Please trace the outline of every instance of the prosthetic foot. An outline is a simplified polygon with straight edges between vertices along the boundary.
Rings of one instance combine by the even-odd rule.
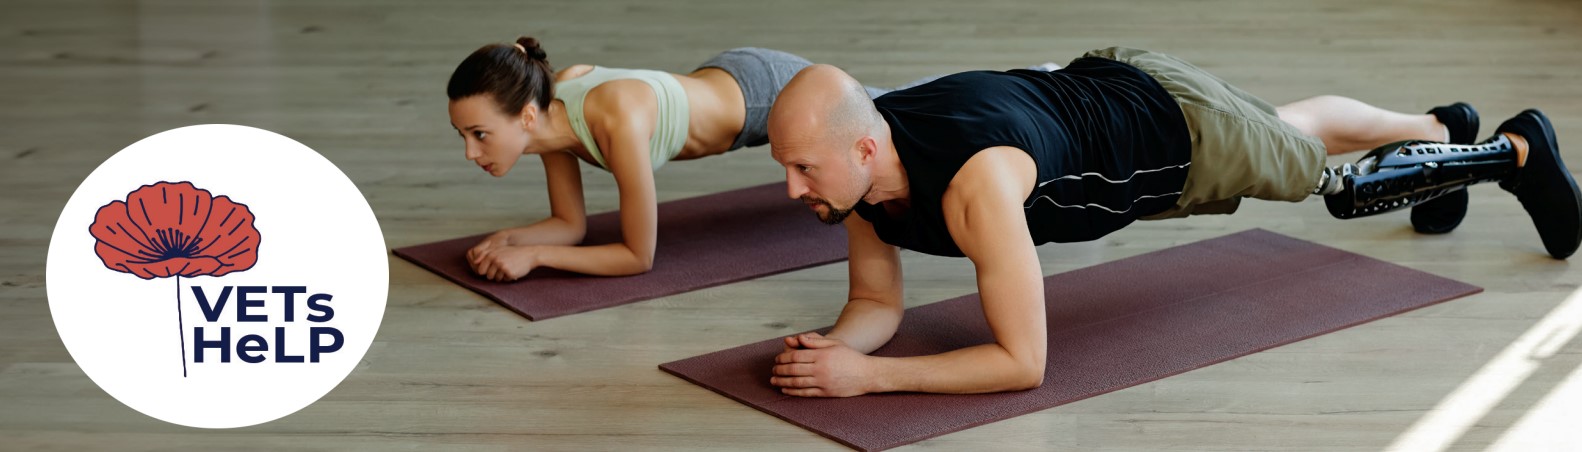
[[[1387,144],[1371,151],[1356,163],[1326,169],[1317,192],[1325,195],[1326,205],[1333,216],[1343,219],[1372,215],[1413,206],[1480,182],[1506,180],[1516,172],[1516,156],[1513,144],[1503,135],[1496,136],[1477,145],[1456,145],[1422,141],[1409,141]]]
[[[1392,143],[1373,150],[1356,163],[1325,169],[1315,193],[1325,195],[1325,203],[1333,216],[1343,219],[1367,216],[1413,206],[1479,182],[1498,181],[1501,188],[1515,195],[1529,214],[1548,253],[1556,259],[1564,259],[1575,253],[1582,241],[1582,193],[1561,158],[1552,123],[1538,110],[1529,109],[1501,124],[1494,137],[1476,145],[1455,145],[1421,141]],[[1515,148],[1507,133],[1523,138],[1528,143],[1525,165],[1517,168]]]

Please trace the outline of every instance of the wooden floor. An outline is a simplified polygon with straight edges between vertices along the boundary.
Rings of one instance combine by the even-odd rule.
[[[1410,113],[1460,99],[1480,107],[1488,130],[1524,107],[1539,106],[1553,117],[1563,144],[1582,141],[1582,5],[1573,0],[1327,0],[1272,2],[1254,0],[1055,2],[1016,0],[870,2],[705,0],[677,2],[631,0],[414,2],[207,2],[6,0],[0,7],[0,340],[0,450],[162,449],[369,450],[664,449],[839,450],[842,446],[656,370],[660,363],[832,323],[844,299],[845,264],[837,264],[535,323],[399,259],[391,258],[391,294],[382,330],[361,366],[321,401],[278,421],[216,432],[170,425],[135,412],[98,389],[73,362],[53,328],[44,289],[44,257],[57,216],[79,182],[114,152],[148,135],[187,124],[234,123],[266,128],[297,139],[328,157],[357,183],[379,217],[388,246],[403,246],[525,223],[548,214],[541,170],[529,157],[507,179],[488,179],[467,162],[447,119],[443,86],[455,65],[477,46],[529,33],[543,39],[552,61],[685,71],[724,48],[762,45],[844,67],[867,84],[892,85],[937,72],[1067,61],[1090,48],[1127,44],[1183,57],[1276,104],[1319,94],[1342,94]],[[911,447],[941,450],[1227,450],[1536,449],[1514,441],[1553,440],[1543,422],[1581,419],[1582,349],[1576,318],[1540,320],[1578,295],[1579,265],[1549,259],[1515,198],[1489,185],[1472,189],[1472,214],[1455,234],[1416,236],[1401,213],[1344,222],[1330,218],[1318,198],[1297,204],[1248,202],[1239,214],[1139,224],[1095,242],[1040,247],[1046,275],[1258,226],[1483,286],[1484,293],[1064,406],[943,436]],[[662,201],[779,180],[781,169],[759,148],[666,167],[656,175]],[[977,291],[968,262],[903,253],[909,307]],[[615,208],[614,180],[591,169],[585,179],[591,212]],[[1582,146],[1572,145],[1564,157],[1582,166]]]

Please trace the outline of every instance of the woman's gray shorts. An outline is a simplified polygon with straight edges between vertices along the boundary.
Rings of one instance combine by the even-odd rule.
[[[718,68],[730,74],[740,86],[746,106],[746,114],[742,130],[731,146],[730,150],[767,144],[767,118],[771,107],[779,93],[794,75],[811,64],[808,60],[789,53],[775,50],[749,47],[728,50],[705,62],[697,68]]]

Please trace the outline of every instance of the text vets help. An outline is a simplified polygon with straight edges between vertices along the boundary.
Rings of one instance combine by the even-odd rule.
[[[280,363],[320,362],[321,356],[340,350],[344,342],[343,332],[329,324],[336,314],[331,304],[333,295],[324,293],[310,294],[306,286],[225,286],[217,291],[193,284],[192,293],[197,300],[207,325],[193,326],[194,350],[193,363],[215,362],[215,352],[220,363],[232,363],[233,349],[236,358],[245,363],[259,363],[271,360]],[[233,317],[235,326],[215,326]]]

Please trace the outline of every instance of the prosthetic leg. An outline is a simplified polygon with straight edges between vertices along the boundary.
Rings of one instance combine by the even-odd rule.
[[[1405,141],[1385,145],[1371,151],[1359,161],[1325,169],[1315,193],[1324,195],[1327,208],[1334,217],[1344,219],[1367,216],[1409,207],[1480,182],[1503,180],[1511,176],[1516,168],[1516,155],[1513,143],[1501,133],[1477,145],[1455,145],[1424,141]]]

